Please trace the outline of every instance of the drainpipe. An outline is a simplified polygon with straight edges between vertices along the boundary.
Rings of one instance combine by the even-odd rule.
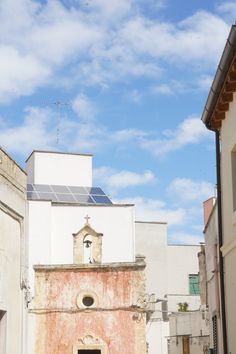
[[[218,130],[215,131],[216,154],[216,163],[217,185],[217,195],[218,217],[218,226],[219,248],[219,263],[220,285],[221,308],[221,310],[222,336],[223,334],[223,348],[224,354],[228,354],[227,338],[226,317],[225,301],[224,266],[224,262],[221,250],[220,250],[223,244],[223,239],[222,216],[222,209],[221,186],[221,162],[220,139],[220,135]]]

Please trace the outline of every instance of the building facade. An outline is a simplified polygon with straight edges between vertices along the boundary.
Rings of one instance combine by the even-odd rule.
[[[48,266],[40,265],[34,267],[36,280],[35,289],[35,296],[30,308],[30,322],[34,328],[34,342],[30,352],[37,354],[55,354],[105,354],[112,353],[117,354],[121,352],[125,354],[142,354],[146,352],[146,339],[145,335],[146,321],[146,310],[142,305],[142,301],[145,291],[144,270],[145,264],[141,259],[135,263],[103,264],[81,264]]]
[[[174,313],[170,314],[170,325],[169,348],[169,353],[174,354],[209,354],[209,334],[208,317],[208,313],[205,308],[199,311],[190,311]]]
[[[146,352],[146,315],[149,310],[146,301],[144,270],[145,264],[142,257],[135,257],[134,236],[134,205],[113,204],[99,187],[92,187],[92,155],[84,155],[34,151],[27,161],[28,183],[29,233],[29,260],[30,274],[29,281],[32,291],[33,299],[29,305],[28,353],[46,354],[105,354],[112,353],[141,354]]]
[[[0,148],[0,353],[7,354],[24,354],[25,346],[24,337],[25,339],[26,321],[25,299],[27,286],[26,275],[26,246],[25,229],[26,225],[25,221],[26,213],[26,174],[8,154],[4,150]]]
[[[232,27],[215,76],[206,104],[202,117],[202,119],[208,129],[215,131],[216,141],[217,183],[218,195],[217,199],[218,205],[218,219],[219,249],[220,294],[221,304],[223,346],[224,354],[232,353],[236,352],[236,338],[234,334],[236,326],[236,310],[234,305],[234,301],[236,292],[236,278],[235,274],[236,260],[236,186],[235,180],[236,174],[236,152],[236,118],[235,120],[236,111],[236,25]]]
[[[210,342],[210,348],[213,353],[223,353],[222,332],[222,327],[221,323],[222,319],[220,304],[220,290],[219,286],[220,282],[219,269],[219,251],[218,228],[218,222],[217,203],[215,198],[211,198],[204,203],[204,210],[208,210],[205,214],[209,215],[205,220],[204,234],[205,240],[206,268],[207,299],[207,303],[209,314]]]
[[[187,304],[189,311],[196,311],[200,309],[201,303],[200,299],[199,276],[198,254],[200,251],[200,245],[173,245],[168,243],[167,236],[167,223],[163,222],[148,222],[136,221],[135,226],[136,227],[135,236],[136,252],[145,255],[146,267],[145,271],[146,275],[146,288],[147,294],[153,294],[149,300],[152,304],[152,311],[147,327],[148,354],[168,354],[168,339],[170,335],[170,328],[169,317],[172,313],[176,313],[182,304]]]
[[[2,260],[1,273],[9,287],[16,290],[14,297],[7,295],[2,300],[1,313],[5,315],[7,307],[23,312],[7,331],[17,340],[9,344],[8,354],[15,352],[21,354],[67,353],[76,354],[104,354],[120,352],[130,354],[167,354],[169,333],[169,315],[177,311],[180,305],[187,303],[190,310],[198,310],[200,305],[197,253],[201,248],[197,245],[169,245],[167,241],[167,224],[163,222],[135,222],[134,204],[113,204],[109,197],[98,187],[92,187],[92,155],[87,155],[34,151],[27,160],[27,209],[25,205],[25,195],[26,173],[5,154],[4,157],[7,161],[5,175],[14,175],[11,184],[1,176],[2,205],[8,205],[9,210],[17,211],[10,223],[5,221],[6,216],[1,216],[5,231],[0,235],[6,239],[8,234],[12,234],[11,241],[17,234],[14,228],[19,223],[22,243],[14,262],[15,275],[20,278],[12,288],[13,277],[8,276]],[[4,328],[5,320],[2,315],[1,326],[1,335],[7,332]],[[28,272],[25,271],[25,254],[27,255]],[[19,250],[19,244],[15,243],[11,247]],[[27,243],[23,230],[27,230]],[[27,330],[26,342],[22,339]],[[23,225],[27,213],[27,225]],[[5,290],[5,284],[1,289],[1,295]],[[24,315],[27,306],[28,316]]]

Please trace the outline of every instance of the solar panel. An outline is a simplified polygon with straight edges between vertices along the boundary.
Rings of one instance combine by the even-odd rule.
[[[87,189],[89,193],[90,194],[101,195],[105,195],[105,194],[102,190],[101,188],[97,187],[87,187]]]
[[[74,197],[75,197],[77,202],[87,204],[87,203],[90,204],[94,204],[94,202],[90,196],[88,195],[81,195],[75,194]]]
[[[57,197],[56,197],[55,193],[40,192],[38,193],[39,195],[39,199],[44,200],[46,200],[57,201]]]
[[[61,193],[70,193],[69,188],[68,190],[67,186],[55,185],[51,185],[52,188],[54,192]]]
[[[52,192],[52,190],[50,186],[50,185],[39,184],[36,184],[32,185],[37,192]]]
[[[58,193],[56,194],[59,202],[76,202],[76,201],[72,194],[66,194]]]
[[[39,199],[39,197],[37,193],[35,192],[30,191],[28,192],[27,190],[27,199]]]
[[[73,193],[82,194],[88,194],[88,192],[86,188],[78,186],[68,186],[69,190]]]
[[[54,185],[31,184],[27,184],[27,198],[30,200],[48,200],[53,202],[62,203],[68,203],[91,204],[112,204],[111,200],[104,193],[101,188],[97,187],[68,186]]]
[[[92,195],[92,197],[98,205],[99,204],[112,204],[111,200],[108,197],[104,195],[105,196]]]
[[[33,185],[31,184],[27,184],[27,191],[34,191]]]

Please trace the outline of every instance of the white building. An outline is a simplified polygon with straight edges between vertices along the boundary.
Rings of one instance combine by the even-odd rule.
[[[171,314],[169,318],[170,324],[169,351],[169,353],[174,354],[209,354],[209,334],[208,317],[208,313],[205,309],[200,311],[196,311],[180,312]]]
[[[33,264],[73,264],[73,235],[83,228],[88,215],[90,225],[96,230],[103,232],[102,247],[102,263],[119,262],[131,262],[135,261],[134,236],[134,206],[125,204],[113,204],[100,188],[92,187],[92,155],[87,155],[34,151],[27,160],[29,218],[29,258],[30,284],[33,292]]]
[[[147,294],[155,294],[151,297],[151,301],[157,302],[153,305],[155,310],[151,317],[147,326],[147,339],[149,346],[148,354],[167,354],[168,350],[168,345],[167,341],[170,334],[169,327],[169,314],[178,311],[180,302],[181,304],[188,303],[188,309],[193,311],[200,309],[198,252],[200,251],[200,245],[172,245],[167,243],[167,224],[164,222],[136,222],[136,253],[140,253],[146,256],[146,288]]]
[[[25,274],[26,245],[25,232],[26,198],[26,174],[8,154],[4,150],[0,148],[0,354],[25,354],[24,338],[25,324],[25,289],[27,284]]]
[[[147,308],[151,306],[154,310],[147,325],[147,339],[149,346],[148,354],[167,354],[167,338],[169,334],[168,314],[178,310],[178,304],[187,302],[190,310],[199,310],[200,302],[198,287],[198,261],[197,254],[201,248],[197,245],[167,245],[167,224],[159,222],[135,222],[134,205],[128,204],[113,204],[99,187],[92,187],[92,155],[87,155],[52,152],[34,151],[27,160],[29,224],[29,262],[30,284],[33,294],[34,290],[34,279],[33,264],[73,264],[73,235],[83,228],[88,219],[91,227],[102,234],[102,263],[123,262],[134,262],[136,253],[146,256],[146,294]]]

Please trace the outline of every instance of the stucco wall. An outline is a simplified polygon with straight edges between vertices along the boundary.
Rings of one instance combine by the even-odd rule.
[[[234,93],[233,100],[230,104],[229,110],[226,114],[226,119],[222,122],[221,135],[222,152],[221,165],[222,189],[223,226],[223,245],[222,249],[224,258],[225,270],[225,284],[226,306],[226,314],[228,337],[228,351],[233,353],[236,352],[236,338],[235,334],[236,322],[236,309],[235,305],[236,283],[235,279],[236,259],[236,211],[233,211],[233,186],[236,182],[235,180],[236,176],[232,179],[231,153],[236,147],[236,93]]]
[[[0,311],[4,311],[5,315],[0,320],[0,352],[5,354],[24,354],[24,338],[23,340],[25,326],[24,290],[20,287],[26,282],[25,263],[25,225],[26,203],[25,189],[26,185],[26,175],[12,159],[0,148]]]
[[[97,349],[102,349],[101,354],[144,354],[146,350],[145,330],[146,324],[146,315],[136,308],[145,291],[143,267],[136,269],[132,267],[126,269],[117,267],[112,269],[97,266],[93,271],[79,268],[69,269],[64,266],[50,271],[36,268],[36,289],[34,301],[32,305],[31,316],[35,316],[36,329],[35,354],[73,354],[72,349],[79,345],[80,339],[90,335],[98,341],[91,339]],[[85,309],[78,299],[82,293],[91,294],[97,299],[94,307]],[[84,345],[84,349],[90,349],[89,343]]]
[[[198,311],[196,312],[187,312],[172,314],[170,317],[170,337],[169,341],[170,345],[170,354],[183,354],[183,336],[189,336],[189,346],[191,354],[206,354],[205,350],[208,348],[209,340],[208,334],[209,334],[207,313]]]
[[[209,314],[210,330],[210,348],[213,348],[213,340],[212,317],[217,315],[218,344],[219,352],[223,352],[222,335],[221,328],[220,309],[220,305],[219,274],[218,270],[219,266],[218,247],[218,219],[217,206],[216,204],[208,221],[208,223],[205,229],[205,245],[206,261],[207,283],[207,301]]]

